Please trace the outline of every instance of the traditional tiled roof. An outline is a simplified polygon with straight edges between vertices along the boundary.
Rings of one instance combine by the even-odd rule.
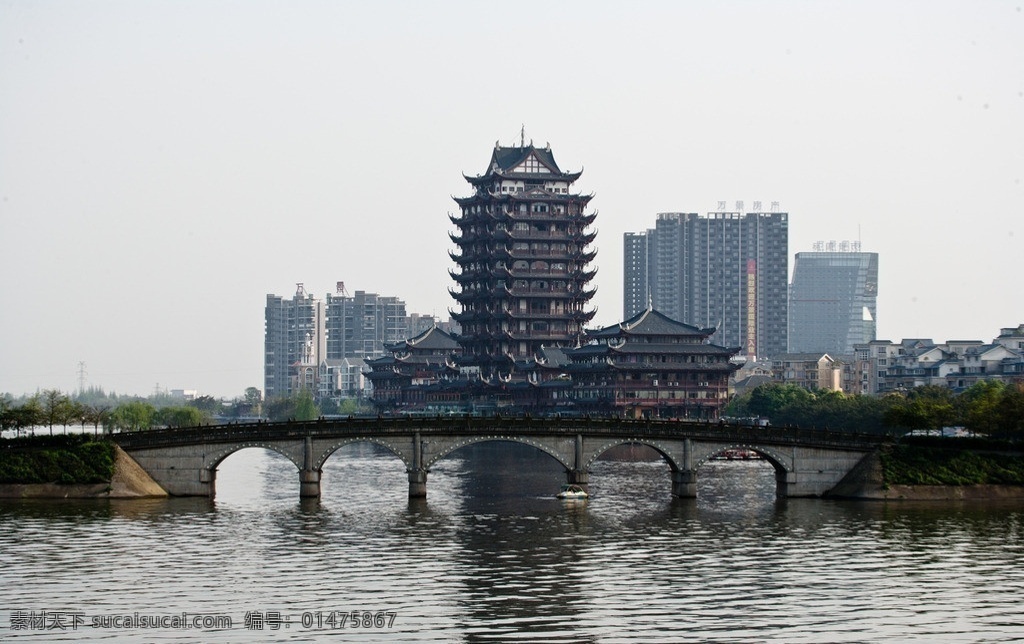
[[[541,349],[544,366],[550,368],[558,368],[570,363],[563,349],[559,347],[551,347],[543,346]]]
[[[568,173],[561,171],[554,159],[550,147],[538,148],[532,144],[519,147],[504,147],[496,145],[485,173],[475,177],[463,176],[472,183],[479,183],[489,179],[494,176],[541,178],[547,176],[546,173],[531,173],[513,172],[517,167],[531,155],[535,155],[539,162],[549,170],[552,178],[574,182],[583,172]]]
[[[699,343],[687,344],[653,343],[628,342],[617,346],[613,345],[593,343],[574,349],[565,349],[566,355],[574,358],[610,354],[651,354],[660,355],[681,353],[690,354],[705,354],[728,355],[736,354],[737,350],[716,345]]]
[[[554,159],[550,148],[538,149],[531,144],[524,147],[504,147],[496,146],[492,154],[491,161],[488,168],[488,172],[495,169],[508,172],[526,160],[531,154],[535,154],[539,161],[551,170],[555,174],[562,174]]]
[[[715,332],[714,328],[703,329],[687,324],[673,320],[653,308],[648,308],[625,321],[598,330],[588,332],[588,336],[592,338],[603,338],[618,337],[622,335],[659,335],[663,336],[674,335],[700,336],[706,338]]]
[[[401,341],[391,344],[385,344],[385,348],[391,351],[404,351],[413,349],[420,350],[434,350],[455,351],[459,349],[459,344],[451,335],[440,329],[435,325],[418,335],[410,339]]]

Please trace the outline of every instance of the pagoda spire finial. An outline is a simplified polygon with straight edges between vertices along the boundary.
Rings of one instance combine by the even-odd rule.
[[[520,148],[525,147],[525,124],[521,124],[521,143]]]

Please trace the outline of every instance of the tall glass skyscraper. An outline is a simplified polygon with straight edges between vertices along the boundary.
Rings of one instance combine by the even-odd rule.
[[[788,286],[788,214],[780,212],[736,212],[687,213],[660,213],[654,228],[642,233],[626,233],[624,240],[624,315],[627,319],[649,304],[667,317],[700,327],[714,327],[718,329],[710,341],[721,346],[738,347],[747,357],[770,357],[787,352]]]
[[[864,344],[876,339],[876,305],[878,282],[878,253],[841,251],[806,252],[796,253],[789,305],[789,351],[793,353],[826,352],[834,355],[853,355],[855,344]]]

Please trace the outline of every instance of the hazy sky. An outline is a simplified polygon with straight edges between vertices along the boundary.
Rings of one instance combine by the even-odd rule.
[[[821,240],[856,240],[880,255],[878,337],[991,340],[1001,327],[1024,323],[1021,250],[1024,243],[1024,15],[1021,0],[1006,2],[482,2],[0,1],[0,390],[20,394],[42,388],[76,389],[79,362],[86,363],[87,383],[122,393],[150,394],[156,387],[194,389],[216,396],[240,396],[247,386],[261,387],[265,294],[292,295],[298,281],[321,297],[336,285],[402,297],[411,311],[448,316],[452,197],[471,193],[461,174],[483,173],[495,141],[518,143],[521,126],[536,145],[549,143],[562,170],[585,170],[577,185],[598,212],[596,325],[614,324],[622,315],[622,233],[651,227],[659,211],[715,211],[719,201],[776,202],[790,215],[790,256]]]

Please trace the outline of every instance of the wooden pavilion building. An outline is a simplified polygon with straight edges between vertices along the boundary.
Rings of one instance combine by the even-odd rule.
[[[653,309],[649,308],[626,321],[588,333],[589,343],[579,348],[564,350],[569,363],[565,368],[573,383],[573,398],[578,410],[602,415],[613,414],[628,417],[715,419],[728,400],[729,376],[740,367],[730,359],[741,351],[740,347],[728,348],[710,344],[707,339],[715,332],[714,328],[699,328],[673,320]]]

